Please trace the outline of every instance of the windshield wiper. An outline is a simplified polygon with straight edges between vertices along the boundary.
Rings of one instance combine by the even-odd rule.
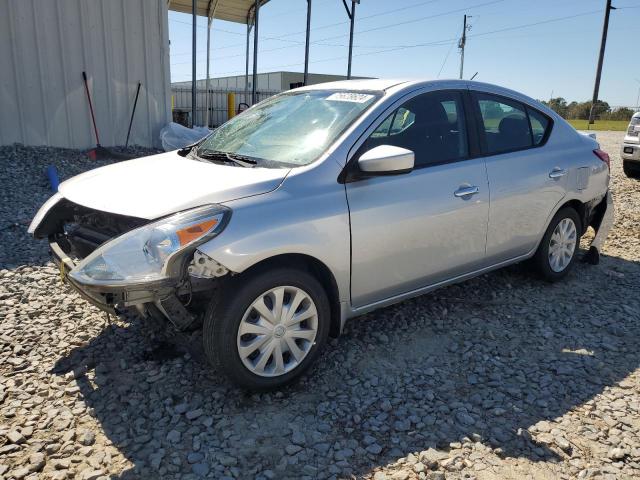
[[[231,162],[244,167],[252,167],[256,165],[257,161],[250,157],[241,154],[226,152],[205,149],[203,150],[197,150],[196,155],[201,158],[208,160],[227,162]]]

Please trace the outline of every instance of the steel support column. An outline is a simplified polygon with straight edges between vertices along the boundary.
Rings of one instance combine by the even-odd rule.
[[[257,98],[257,70],[258,48],[259,21],[259,0],[255,0],[254,13],[254,40],[253,63],[252,98],[252,105],[256,104]]]
[[[250,36],[251,28],[249,14],[247,17],[247,22],[246,45],[246,54],[245,77],[245,101],[248,101],[249,85],[248,87],[249,69],[249,65],[250,43]]]
[[[308,84],[308,72],[309,56],[310,34],[311,16],[312,0],[307,0],[307,12],[306,35],[305,50],[304,73],[304,77],[303,82],[305,86]]]
[[[206,119],[205,124],[209,129],[210,123],[210,40],[211,32],[212,18],[210,15],[208,19],[207,34],[207,49],[206,56],[207,54],[206,67]]]
[[[190,125],[192,128],[195,124],[196,108],[196,46],[197,6],[197,0],[192,0],[192,97],[191,108],[192,112]]]

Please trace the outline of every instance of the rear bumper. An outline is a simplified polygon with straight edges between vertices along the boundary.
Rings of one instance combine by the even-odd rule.
[[[621,150],[621,156],[623,160],[640,162],[640,144],[635,144],[623,143]]]
[[[151,282],[144,284],[118,285],[93,285],[83,284],[73,279],[69,274],[76,266],[75,262],[69,257],[55,240],[50,240],[49,245],[52,258],[58,267],[62,281],[66,283],[81,296],[90,303],[104,311],[113,314],[122,313],[126,308],[143,304],[156,302],[172,294],[176,288],[171,281]]]

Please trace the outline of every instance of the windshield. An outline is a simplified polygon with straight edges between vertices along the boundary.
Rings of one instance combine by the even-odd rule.
[[[213,151],[239,155],[259,160],[261,159],[293,166],[307,165],[317,159],[342,132],[380,97],[380,92],[356,92],[329,90],[312,90],[303,92],[288,93],[274,96],[235,117],[218,128],[197,148],[197,155]]]

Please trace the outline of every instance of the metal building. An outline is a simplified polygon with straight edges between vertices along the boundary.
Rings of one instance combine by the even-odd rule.
[[[82,74],[83,70],[87,72],[101,144],[107,146],[124,144],[138,81],[142,84],[129,143],[147,146],[159,146],[159,131],[171,119],[168,22],[167,2],[155,0],[121,0],[99,1],[73,0],[0,0],[0,130],[0,145],[17,143],[78,148],[87,148],[96,144]]]
[[[303,85],[304,79],[304,72],[282,71],[277,72],[259,73],[257,76],[257,91],[279,92],[298,87]],[[252,78],[248,77],[248,84],[245,83],[245,75],[239,75],[237,76],[218,77],[209,79],[210,88],[214,90],[225,90],[238,92],[245,90],[251,91],[252,87]],[[344,75],[323,74],[309,73],[307,84],[311,85],[321,83],[348,79]],[[180,82],[173,82],[171,86],[178,89],[191,88],[191,81],[184,81]],[[206,79],[199,79],[197,82],[197,89],[206,89]],[[355,79],[369,78],[367,77],[351,77]]]
[[[252,99],[252,76],[239,75],[235,76],[209,78],[209,94],[207,103],[206,87],[207,79],[201,79],[197,80],[196,114],[194,120],[194,125],[207,125],[207,104],[209,109],[208,126],[216,127],[228,120],[228,93],[235,93],[235,104],[232,108],[236,111],[240,104],[251,105]],[[304,72],[279,71],[277,72],[261,73],[257,75],[256,101],[260,101],[277,93],[302,86],[304,82]],[[171,83],[172,105],[173,111],[191,116],[191,80]],[[307,84],[311,85],[321,83],[348,79],[346,76],[338,75],[308,73]],[[367,78],[365,77],[351,77],[355,78]]]
[[[303,82],[312,83],[341,77],[308,74],[312,0],[306,0],[307,10],[304,74],[286,72],[258,75],[259,12],[268,0],[0,0],[0,127],[0,145],[16,143],[77,148],[87,148],[99,143],[104,146],[122,145],[127,137],[127,129],[137,90],[141,84],[140,96],[133,122],[130,143],[146,146],[160,146],[159,132],[171,119],[168,18],[168,10],[192,13],[192,82],[196,95],[191,96],[191,111],[211,120],[213,89],[204,87],[204,98],[199,103],[200,88],[196,88],[196,16],[206,16],[208,20],[207,51],[207,79],[209,75],[210,30],[214,19],[247,24],[245,73],[242,90],[246,103],[252,104],[265,96]],[[351,22],[347,78],[351,78],[351,58],[356,0],[342,0]],[[93,131],[88,99],[83,80],[83,71],[87,76],[99,137]],[[249,82],[249,43],[253,32],[252,76]]]

